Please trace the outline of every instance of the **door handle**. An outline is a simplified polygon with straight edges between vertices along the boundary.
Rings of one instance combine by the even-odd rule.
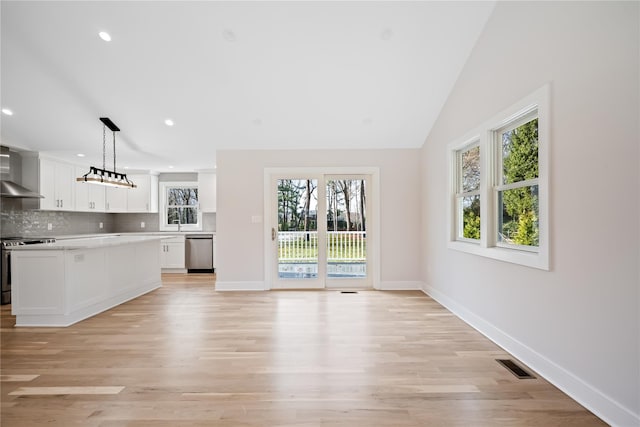
[[[276,237],[276,232],[275,228],[272,227],[271,232],[271,237],[272,241],[275,241]]]

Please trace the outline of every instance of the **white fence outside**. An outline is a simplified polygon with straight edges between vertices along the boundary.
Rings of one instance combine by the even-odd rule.
[[[366,232],[362,231],[329,231],[327,234],[327,262],[361,262],[366,261]],[[279,263],[296,262],[317,261],[318,251],[318,235],[317,231],[309,232],[297,231],[278,232]]]

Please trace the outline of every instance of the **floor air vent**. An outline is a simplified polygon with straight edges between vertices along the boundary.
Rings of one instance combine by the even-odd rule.
[[[497,363],[498,362],[510,371],[515,376],[520,379],[534,379],[535,377],[515,363],[513,360],[507,359],[496,359]]]
[[[340,293],[345,294],[356,294],[359,292],[355,291],[340,291]]]

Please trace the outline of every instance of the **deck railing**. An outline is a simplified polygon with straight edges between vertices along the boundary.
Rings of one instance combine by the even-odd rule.
[[[327,234],[327,262],[361,262],[366,260],[366,232],[360,231],[329,231]],[[290,231],[278,232],[279,262],[300,262],[317,260],[318,254],[318,232]]]

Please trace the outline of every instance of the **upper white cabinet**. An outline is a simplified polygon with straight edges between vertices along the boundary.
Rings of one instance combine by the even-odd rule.
[[[92,212],[124,213],[128,212],[149,213],[158,213],[158,176],[149,174],[129,175],[129,179],[135,183],[137,187],[133,189],[118,187],[107,187],[87,182],[80,182],[75,179],[88,172],[88,166],[81,166],[47,158],[40,157],[37,153],[23,156],[22,175],[22,182],[28,188],[33,188],[45,197],[41,199],[30,199],[28,208],[32,209]]]
[[[75,181],[75,210],[83,212],[104,212],[105,210],[106,187],[84,182],[79,182]],[[75,172],[75,176],[80,177],[86,173],[87,169],[76,165]]]
[[[158,213],[158,176],[154,175],[128,175],[128,178],[136,184],[136,188],[127,190],[127,212],[139,212]]]
[[[200,206],[200,210],[203,212],[216,212],[216,189],[217,181],[215,173],[205,172],[198,172],[198,199]]]
[[[127,212],[127,192],[132,191],[132,190],[126,188],[110,187],[106,187],[106,202],[105,211],[111,213],[118,213]]]
[[[40,201],[39,208],[43,210],[54,210],[71,211],[75,210],[74,199],[75,188],[74,183],[75,179],[74,175],[75,169],[73,165],[45,158],[37,159],[39,166],[37,175],[39,180],[38,185],[40,194],[44,196]]]

